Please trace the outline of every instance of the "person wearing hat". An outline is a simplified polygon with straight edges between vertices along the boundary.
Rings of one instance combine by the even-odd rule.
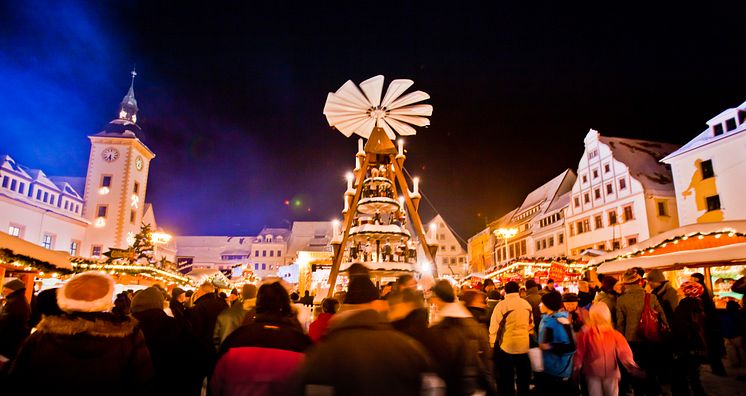
[[[90,271],[75,275],[57,290],[57,303],[64,314],[59,316],[47,316],[38,324],[36,332],[29,336],[21,348],[9,371],[10,391],[6,394],[27,394],[30,384],[35,394],[118,395],[147,394],[152,390],[153,368],[150,355],[143,336],[135,319],[113,315],[114,280],[106,273]]]
[[[429,352],[435,364],[438,376],[445,380],[448,395],[471,395],[477,393],[491,395],[497,395],[496,383],[493,376],[489,342],[486,328],[474,319],[471,313],[461,303],[456,301],[455,293],[451,284],[446,280],[440,280],[432,287],[430,301],[437,309],[436,323],[427,330],[422,340],[423,344]],[[473,293],[482,293],[477,290]]]
[[[242,286],[241,296],[241,300],[221,312],[218,316],[213,337],[213,344],[218,351],[221,343],[234,331],[243,324],[254,321],[257,291],[257,287],[252,284],[246,284]]]
[[[658,319],[663,326],[668,327],[668,322],[662,307],[655,294],[646,293],[641,285],[642,277],[634,267],[624,272],[622,279],[623,286],[622,293],[617,299],[616,308],[616,330],[623,334],[631,347],[635,361],[648,373],[648,378],[643,381],[635,381],[633,385],[636,394],[660,394],[660,389],[658,380],[660,368],[658,362],[661,343],[644,339],[640,335],[638,331],[640,322],[645,304],[646,296],[650,308],[657,313]]]
[[[189,319],[194,333],[203,344],[205,348],[214,350],[213,338],[218,316],[224,310],[228,308],[226,301],[220,298],[216,293],[214,285],[206,281],[196,290],[193,296],[194,300],[194,306],[189,313]]]
[[[24,283],[16,278],[7,282],[3,285],[2,292],[6,299],[5,307],[0,308],[0,354],[8,359],[12,359],[24,340],[30,334],[30,329],[28,323],[31,316],[31,309],[29,304],[25,297],[26,287]],[[2,359],[0,359],[0,367],[2,364]]]
[[[305,361],[299,373],[299,389],[294,390],[299,394],[323,394],[371,396],[376,395],[407,395],[420,394],[432,381],[422,380],[426,373],[432,373],[432,366],[428,354],[417,341],[393,329],[376,309],[380,303],[378,290],[365,271],[351,276],[346,296],[341,309],[330,322],[327,331],[327,336],[307,352]]]
[[[665,277],[662,271],[658,269],[653,269],[647,274],[646,278],[651,288],[651,292],[655,294],[661,304],[667,319],[672,318],[674,311],[678,304],[679,300],[678,292]]]
[[[528,395],[531,372],[531,365],[528,355],[530,338],[534,331],[533,313],[531,305],[519,295],[520,288],[518,283],[512,281],[505,284],[505,299],[499,302],[495,308],[490,321],[489,333],[490,343],[493,349],[493,357],[496,382],[501,395],[514,395],[517,389],[518,395]]]
[[[608,275],[601,278],[601,291],[596,296],[594,303],[605,303],[609,309],[611,316],[611,322],[614,326],[616,322],[616,301],[622,290],[622,285],[615,276]]]
[[[525,283],[526,293],[525,300],[528,301],[532,308],[533,318],[533,322],[537,327],[541,320],[541,313],[540,309],[541,299],[541,295],[539,294],[538,285],[534,279],[528,279]]]
[[[584,308],[578,306],[579,302],[579,296],[575,293],[569,292],[562,295],[562,304],[563,308],[568,314],[569,319],[570,319],[573,331],[576,333],[584,326],[584,318],[587,317],[588,311]]]
[[[187,310],[184,304],[188,298],[186,292],[182,289],[178,287],[174,287],[171,292],[171,296],[169,302],[169,307],[171,311],[172,315],[182,326],[189,327],[190,325],[187,319]]]
[[[538,335],[538,343],[543,353],[544,371],[536,374],[537,389],[539,395],[550,395],[554,394],[571,395],[578,393],[573,391],[572,370],[573,366],[572,361],[576,348],[568,312],[563,311],[563,297],[558,291],[554,290],[542,295],[542,310],[543,316],[539,326]]]
[[[671,323],[673,354],[673,369],[677,377],[672,383],[673,394],[687,394],[702,395],[706,393],[701,383],[699,373],[701,364],[707,362],[707,345],[705,335],[705,312],[701,297],[705,289],[701,284],[691,281],[680,284],[680,290],[684,296],[679,302],[674,312]]]

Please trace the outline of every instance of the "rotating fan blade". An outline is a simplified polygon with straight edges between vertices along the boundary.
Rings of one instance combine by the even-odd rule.
[[[415,135],[416,131],[413,127],[403,122],[398,121],[392,118],[385,118],[384,120],[398,133],[403,136]]]
[[[363,92],[366,96],[372,106],[379,106],[381,102],[381,95],[383,90],[384,80],[384,76],[378,75],[362,82],[359,85]]]
[[[361,117],[349,120],[335,125],[335,127],[348,137],[353,133],[357,132],[360,126],[366,122],[370,118],[365,116],[361,116]]]
[[[334,93],[335,96],[351,102],[359,106],[361,110],[366,110],[371,107],[371,103],[352,81],[348,80],[338,91]]]
[[[381,103],[381,107],[387,107],[404,92],[415,83],[411,80],[403,79],[392,80],[383,99]]]
[[[391,128],[385,121],[385,119],[378,125],[384,130],[386,134],[391,140],[395,140],[396,139],[396,135],[394,131]]]
[[[433,109],[432,105],[426,104],[419,104],[417,105],[413,105],[401,107],[388,111],[389,114],[403,115],[418,116],[431,116]]]
[[[429,94],[422,91],[416,91],[405,95],[397,99],[390,104],[387,108],[390,109],[396,109],[408,105],[422,101],[430,98]]]
[[[428,119],[424,117],[404,115],[390,114],[387,119],[391,118],[402,122],[414,125],[421,127],[425,127],[431,125]]]
[[[331,115],[327,114],[327,121],[328,121],[330,125],[334,126],[340,124],[356,119],[360,118],[362,116],[359,114],[351,114],[335,115]]]
[[[361,126],[357,128],[356,133],[364,138],[368,139],[371,135],[372,131],[376,124],[376,120],[373,118],[368,118]]]
[[[325,114],[329,111],[345,111],[361,113],[366,111],[368,107],[365,107],[365,109],[361,109],[359,105],[354,102],[341,98],[332,93],[329,93],[325,105],[323,112]]]

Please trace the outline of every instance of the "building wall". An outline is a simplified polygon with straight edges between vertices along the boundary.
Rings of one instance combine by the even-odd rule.
[[[81,218],[74,218],[56,213],[48,209],[31,206],[9,198],[0,192],[0,231],[8,233],[11,226],[19,228],[20,232],[18,237],[41,246],[45,234],[51,235],[51,242],[50,249],[71,252],[71,243],[75,240],[80,247],[84,239],[87,223]]]
[[[483,272],[494,264],[493,250],[494,248],[494,239],[491,234],[489,226],[468,240],[467,247],[467,260],[471,272]]]
[[[563,207],[555,211],[549,212],[537,218],[534,225],[533,244],[533,257],[559,257],[567,255],[566,234],[564,213],[566,208]],[[556,215],[560,219],[545,226],[541,226],[541,220],[549,218]]]
[[[670,160],[674,180],[679,220],[682,225],[707,222],[746,219],[746,132],[738,135],[719,140],[679,155]],[[714,177],[703,179],[701,167],[702,161],[712,161]],[[706,199],[715,195],[719,197],[721,210],[708,211]]]
[[[444,275],[461,276],[466,275],[468,271],[467,260],[467,253],[461,245],[442,217],[438,215],[428,224],[436,224],[436,239],[439,245],[435,258],[437,265],[439,275]]]

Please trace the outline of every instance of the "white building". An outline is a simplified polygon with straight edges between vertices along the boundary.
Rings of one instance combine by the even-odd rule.
[[[566,211],[567,237],[569,256],[576,258],[589,249],[608,251],[626,247],[678,226],[678,218],[671,171],[660,160],[678,148],[676,145],[632,139],[604,137],[592,128],[584,139],[585,149],[578,166],[577,179],[573,186],[569,205]]]
[[[429,223],[430,227],[434,227],[433,231],[436,235],[436,239],[439,246],[434,259],[436,261],[439,275],[464,276],[469,273],[469,268],[467,264],[467,252],[461,243],[456,237],[449,225],[445,221],[439,213]]]
[[[665,157],[662,161],[672,167],[679,221],[682,226],[688,224],[746,219],[746,102],[735,108],[727,109],[707,122],[708,128],[684,146]]]
[[[176,261],[179,271],[186,274],[194,270],[218,270],[227,272],[240,265],[253,265],[250,260],[252,243],[255,237],[249,236],[176,236],[174,240],[176,245]]]
[[[142,131],[136,123],[138,109],[132,84],[121,102],[118,117],[110,122],[102,131],[89,137],[91,146],[86,177],[62,177],[48,176],[41,170],[19,165],[10,155],[0,156],[0,229],[12,235],[43,246],[49,249],[64,251],[76,256],[100,258],[109,248],[127,249],[144,221],[150,224],[153,229],[157,227],[151,206],[145,203],[150,162],[155,156],[136,135]],[[158,255],[173,259],[172,250],[165,244]]]

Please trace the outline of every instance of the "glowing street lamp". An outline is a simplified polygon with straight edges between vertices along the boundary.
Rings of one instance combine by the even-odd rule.
[[[151,234],[151,241],[156,244],[163,244],[167,243],[172,239],[172,235],[162,232],[154,232],[152,233]]]
[[[515,228],[499,228],[493,232],[496,237],[503,239],[505,248],[505,255],[506,255],[505,259],[506,261],[510,260],[509,250],[507,246],[508,240],[516,236],[519,230]],[[496,249],[495,250],[495,264],[497,264]]]

